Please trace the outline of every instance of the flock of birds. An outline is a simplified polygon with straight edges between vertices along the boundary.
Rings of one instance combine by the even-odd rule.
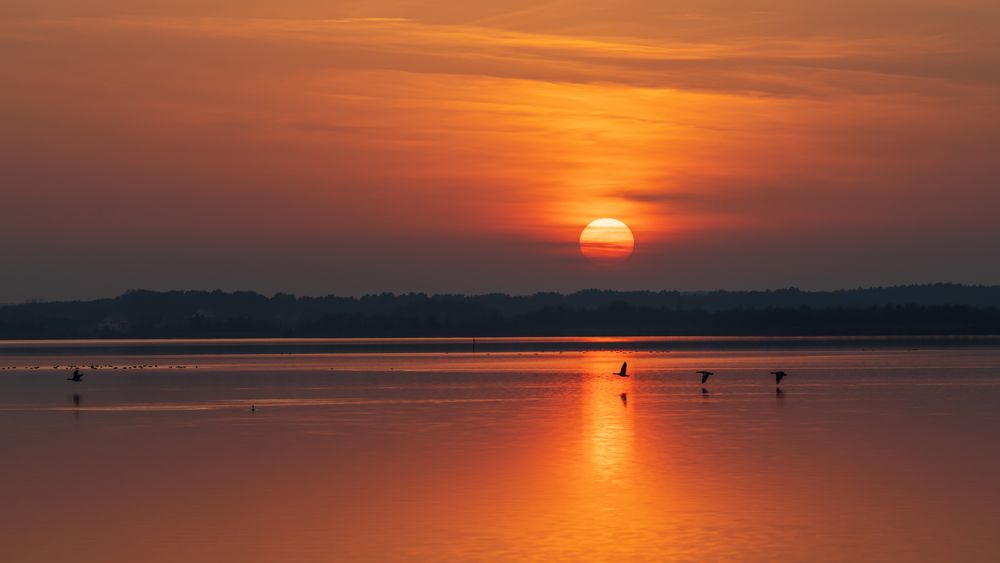
[[[703,385],[706,383],[710,376],[714,375],[714,371],[699,370],[694,373],[701,375],[701,384]],[[769,373],[775,376],[776,385],[780,385],[781,381],[787,374],[783,371],[774,371]],[[627,370],[627,361],[622,363],[622,365],[619,371],[612,374],[622,377],[629,377]]]
[[[162,367],[158,364],[143,364],[124,366],[110,365],[112,364],[102,365],[92,365],[86,366],[93,370],[101,369],[124,370],[151,369]],[[52,369],[73,369],[73,375],[66,380],[77,382],[82,381],[83,374],[81,374],[79,366],[72,365],[63,367],[56,364]],[[701,384],[705,384],[711,375],[715,373],[711,371],[701,370],[694,373],[701,375]],[[626,360],[621,366],[620,370],[612,374],[622,377],[629,377],[627,370],[628,365]],[[775,375],[775,383],[780,386],[781,381],[787,374],[783,371],[774,371],[769,373]],[[185,369],[189,366],[181,365],[162,366],[167,369]],[[41,369],[42,366],[26,366],[20,369],[33,370]],[[0,370],[19,369],[18,366],[2,366]]]
[[[135,370],[161,368],[168,369],[186,369],[190,366],[182,365],[171,365],[161,366],[158,364],[142,364],[119,366],[121,365],[103,364],[95,364],[87,366],[83,366],[84,369],[88,368],[92,370],[104,369],[115,370]],[[72,369],[74,373],[66,380],[76,382],[81,382],[84,374],[80,372],[81,367],[76,365],[63,366],[59,365],[54,365],[51,369],[60,370],[62,369],[67,370]],[[0,371],[13,370],[38,370],[44,367],[37,364],[33,366],[6,366],[0,367]],[[196,368],[199,366],[192,366]]]
[[[105,369],[121,370],[155,368],[160,368],[160,364],[143,364],[128,366],[118,366],[110,365],[89,365],[90,370]],[[80,371],[79,366],[62,366],[56,365],[53,369],[73,369],[72,375],[66,379],[76,383],[82,382],[84,375]],[[701,385],[705,384],[715,372],[704,370],[699,370],[694,373],[701,375]],[[622,363],[620,370],[612,374],[621,377],[629,377],[627,370],[628,366],[627,361]],[[769,373],[775,376],[776,385],[780,385],[781,381],[787,374],[783,371],[774,371]],[[179,365],[162,366],[167,369],[185,369],[189,366]],[[621,393],[620,398],[627,407],[627,393]],[[40,369],[42,366],[30,366],[21,369],[35,370]],[[0,370],[19,369],[15,366],[3,366]],[[79,406],[80,399],[79,395],[74,395],[74,403]],[[251,405],[251,413],[256,411],[255,405]],[[707,391],[702,387],[702,393]],[[779,387],[778,394],[782,393]]]

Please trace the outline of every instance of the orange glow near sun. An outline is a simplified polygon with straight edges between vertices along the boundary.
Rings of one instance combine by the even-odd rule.
[[[596,263],[615,263],[625,261],[632,255],[634,247],[634,237],[632,232],[626,224],[616,219],[608,218],[601,218],[593,221],[586,226],[580,236],[580,250],[585,257]]]

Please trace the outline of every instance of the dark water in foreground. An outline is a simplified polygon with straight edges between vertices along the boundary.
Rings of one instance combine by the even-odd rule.
[[[409,561],[612,560],[989,561],[1000,558],[1000,346],[885,343],[877,346],[760,340],[753,344],[659,347],[615,339],[596,343],[587,351],[480,347],[477,352],[403,346],[388,352],[284,353],[280,344],[223,351],[165,346],[0,345],[0,369],[0,392],[0,561]],[[84,369],[83,383],[65,381],[71,364],[109,364],[120,368]],[[626,359],[634,376],[626,379],[610,375]],[[715,370],[703,393],[695,369]],[[769,371],[788,371],[779,395]],[[142,363],[156,368],[121,370]]]

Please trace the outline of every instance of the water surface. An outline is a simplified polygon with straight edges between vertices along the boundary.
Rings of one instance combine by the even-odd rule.
[[[0,559],[7,561],[64,561],[631,560],[990,561],[1000,553],[1000,488],[995,480],[1000,471],[1000,351],[994,343],[845,343],[768,341],[665,346],[614,338],[603,342],[497,346],[448,342],[378,351],[301,351],[305,343],[220,350],[218,342],[187,348],[155,343],[0,345],[0,480]],[[72,364],[85,365],[83,383],[65,381]],[[768,371],[788,371],[779,393]],[[716,371],[703,389],[694,370]],[[627,359],[632,378],[610,375]]]

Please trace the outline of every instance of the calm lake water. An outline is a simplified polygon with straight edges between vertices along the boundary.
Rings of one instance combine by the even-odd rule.
[[[1000,344],[989,340],[975,342],[728,339],[546,339],[535,341],[478,341],[475,353],[467,341],[309,342],[0,343],[0,560],[7,562],[262,561],[511,561],[515,560],[994,561],[1000,557]],[[66,381],[71,364],[86,366],[82,383]],[[627,359],[632,378],[610,375]],[[778,393],[771,370],[789,372]],[[703,389],[695,370],[716,371]]]

